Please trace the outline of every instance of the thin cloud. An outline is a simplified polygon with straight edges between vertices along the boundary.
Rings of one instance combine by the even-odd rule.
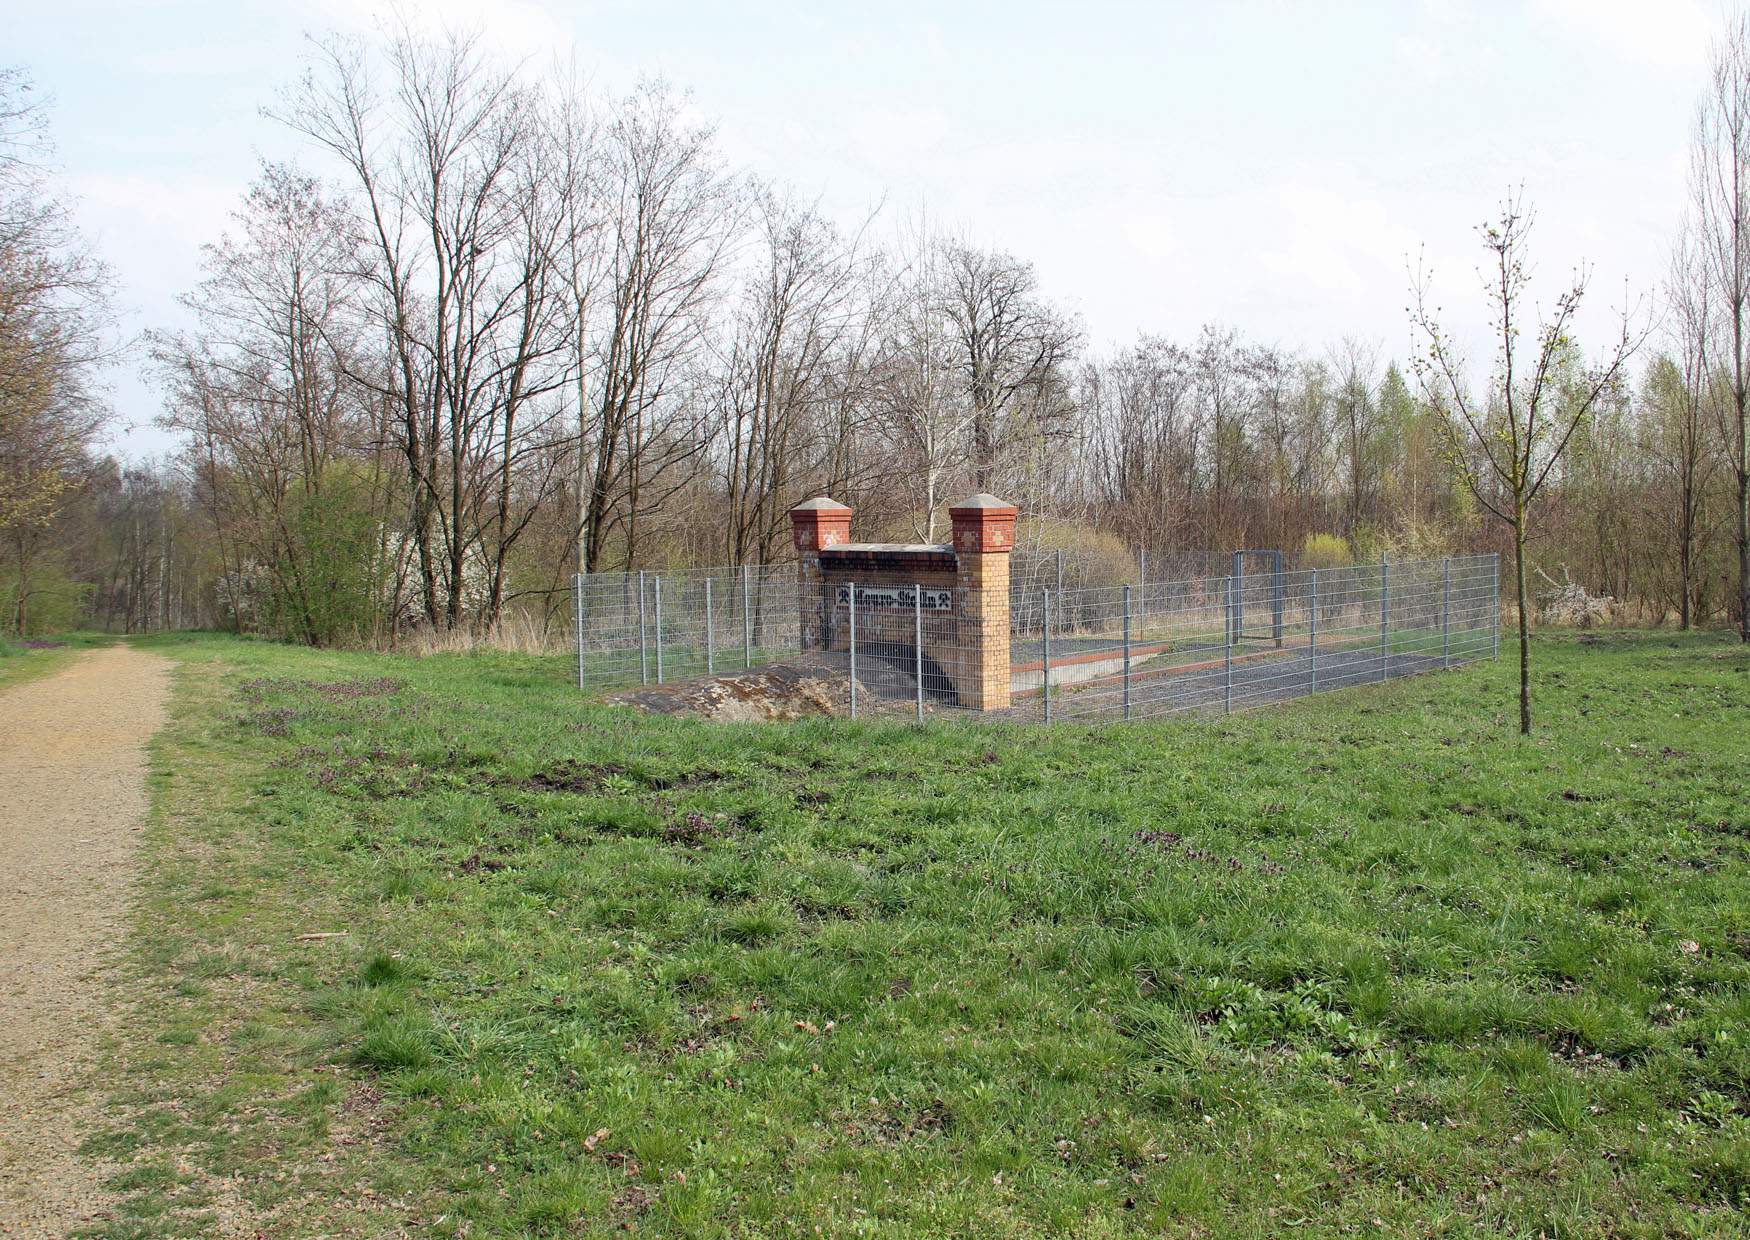
[[[1657,4],[1642,0],[1535,0],[1534,10],[1545,19],[1561,25],[1572,34],[1606,45],[1623,60],[1667,69],[1694,69],[1704,64],[1716,21],[1697,0],[1658,0]]]

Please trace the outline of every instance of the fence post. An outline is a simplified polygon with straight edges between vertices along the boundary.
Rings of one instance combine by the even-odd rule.
[[[640,674],[641,684],[649,684],[646,599],[645,594],[645,570],[638,570],[638,599],[640,650]]]
[[[1227,619],[1224,646],[1224,713],[1231,714],[1232,706],[1233,676],[1234,607],[1235,603],[1235,577],[1231,575],[1224,579],[1225,609]],[[1238,556],[1236,552],[1234,563],[1238,564]]]
[[[855,720],[857,713],[858,694],[857,673],[857,626],[856,622],[857,606],[857,584],[853,581],[849,587],[849,670],[849,699],[850,717]]]
[[[1234,551],[1231,558],[1229,593],[1229,615],[1233,641],[1239,640],[1243,624],[1243,590],[1244,568],[1242,552]]]
[[[1131,586],[1125,585],[1123,589],[1123,718],[1128,721],[1132,716],[1132,609]]]
[[[1443,665],[1447,668],[1451,668],[1450,633],[1451,591],[1451,557],[1444,557],[1442,562],[1443,578],[1442,619],[1442,633]]]
[[[1280,650],[1284,643],[1284,578],[1282,553],[1279,549],[1274,552],[1272,586],[1273,645]]]
[[[664,681],[662,598],[661,578],[659,574],[654,576],[654,625],[655,655],[657,682],[660,686]]]
[[[750,570],[744,563],[741,568],[743,637],[744,669],[751,668],[752,640],[752,627],[750,593]]]
[[[1051,682],[1050,678],[1051,662],[1051,590],[1043,590],[1042,623],[1043,656],[1042,661],[1044,720],[1048,725],[1052,719]]]
[[[922,724],[924,716],[924,659],[922,647],[922,617],[921,584],[914,582],[914,647],[916,715],[917,721]]]
[[[1382,552],[1380,564],[1381,599],[1380,622],[1380,673],[1382,682],[1389,676],[1388,617],[1389,611],[1389,572],[1386,554]]]
[[[705,618],[707,665],[707,675],[714,675],[714,629],[712,580],[707,577],[704,582],[705,592]]]
[[[585,687],[585,608],[586,574],[575,574],[575,618],[577,669],[577,682],[580,690]]]
[[[1492,658],[1498,659],[1500,642],[1500,553],[1492,553],[1493,564],[1492,601],[1492,617],[1491,621],[1492,639]]]

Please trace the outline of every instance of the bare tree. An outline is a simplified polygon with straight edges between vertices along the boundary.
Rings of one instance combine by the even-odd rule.
[[[376,339],[359,317],[357,273],[361,244],[351,212],[306,172],[268,164],[233,216],[234,230],[204,250],[202,283],[183,301],[199,325],[193,334],[152,334],[151,351],[167,399],[162,424],[190,436],[182,463],[196,479],[224,565],[225,602],[233,624],[248,620],[315,644],[373,635],[393,613],[380,592],[392,555],[381,534],[396,518],[394,507],[406,496],[385,453],[382,398],[350,377],[371,368],[367,356]]]
[[[1378,400],[1379,368],[1377,349],[1352,338],[1344,341],[1332,355],[1336,384],[1334,406],[1344,481],[1343,533],[1353,541],[1361,531],[1362,527],[1376,516],[1384,480],[1382,466],[1385,449],[1381,413]]]
[[[1286,349],[1259,344],[1243,351],[1241,367],[1254,397],[1262,484],[1279,497],[1276,525],[1295,523],[1308,496],[1308,489],[1312,480],[1311,462],[1302,450],[1303,408],[1296,399],[1299,376],[1299,360]]]
[[[562,223],[556,257],[559,284],[570,326],[576,433],[574,446],[575,506],[570,541],[575,550],[575,572],[586,573],[589,567],[589,541],[586,535],[586,497],[590,494],[593,409],[589,394],[589,343],[590,307],[598,288],[604,257],[604,237],[607,222],[604,201],[604,162],[601,127],[589,106],[574,69],[558,77],[552,130],[557,149],[552,192],[558,197]]]
[[[371,257],[358,274],[374,288],[367,308],[388,348],[389,365],[354,372],[353,379],[397,404],[397,435],[411,485],[410,535],[416,549],[426,617],[433,626],[461,624],[476,590],[483,622],[490,623],[502,603],[505,559],[527,522],[512,510],[511,481],[520,462],[538,461],[560,404],[548,398],[568,387],[569,333],[552,264],[562,233],[563,213],[545,183],[554,159],[540,95],[482,55],[476,35],[452,34],[431,41],[403,26],[383,47],[388,91],[379,91],[374,59],[363,45],[336,37],[318,44],[314,65],[277,115],[338,159],[353,184]],[[533,484],[538,497],[552,482],[544,476]]]
[[[1659,358],[1648,370],[1644,404],[1649,428],[1644,451],[1673,487],[1669,501],[1659,506],[1678,560],[1677,596],[1680,628],[1689,629],[1693,623],[1700,544],[1704,534],[1703,511],[1716,463],[1707,432],[1707,413],[1713,388],[1711,318],[1705,273],[1688,232],[1681,235],[1673,254],[1671,277],[1667,285],[1668,331],[1676,356]]]
[[[1738,556],[1737,616],[1741,641],[1750,642],[1750,369],[1746,353],[1750,346],[1746,315],[1750,310],[1750,14],[1736,17],[1713,50],[1710,82],[1697,116],[1691,170],[1696,252],[1703,268],[1709,296],[1721,318],[1724,335],[1715,352],[1729,348],[1730,404],[1722,410],[1722,430],[1736,489],[1736,537]]]
[[[646,82],[623,103],[607,132],[608,256],[603,267],[602,324],[598,332],[599,376],[591,470],[583,524],[586,568],[594,572],[603,565],[610,535],[620,533],[627,563],[637,551],[639,518],[655,511],[688,480],[677,468],[700,453],[699,410],[689,386],[697,377],[689,367],[702,345],[720,268],[737,234],[737,188],[718,168],[710,130],[687,123],[672,89],[659,82]]]
[[[1233,503],[1249,446],[1250,420],[1245,398],[1238,333],[1210,323],[1201,330],[1193,358],[1198,417],[1192,428],[1200,449],[1208,495],[1204,539],[1209,545],[1236,544],[1244,539],[1243,516]]]
[[[944,299],[938,247],[930,235],[927,218],[920,219],[903,245],[910,253],[892,279],[891,313],[884,319],[883,339],[877,364],[876,415],[885,437],[901,461],[900,486],[909,496],[914,537],[925,543],[936,543],[940,509],[949,500],[948,489],[957,482],[954,470],[962,458],[961,445],[973,419],[971,407],[954,375],[955,357],[949,325],[941,311]]]
[[[1099,492],[1108,518],[1143,547],[1169,546],[1181,538],[1197,476],[1191,360],[1185,349],[1161,337],[1147,335],[1109,360],[1091,363],[1084,369],[1082,409],[1090,424],[1087,431]]]
[[[1413,282],[1412,322],[1423,344],[1415,365],[1429,399],[1448,410],[1453,460],[1479,505],[1511,529],[1519,636],[1520,732],[1529,735],[1532,725],[1529,648],[1530,613],[1525,556],[1537,498],[1555,473],[1572,438],[1600,401],[1619,381],[1639,341],[1632,333],[1628,309],[1623,310],[1620,334],[1597,365],[1580,372],[1570,328],[1587,290],[1589,272],[1578,270],[1556,300],[1551,314],[1536,325],[1535,348],[1527,360],[1520,344],[1521,316],[1529,278],[1525,247],[1534,216],[1515,191],[1505,199],[1500,219],[1477,229],[1491,257],[1484,276],[1496,340],[1495,361],[1484,399],[1478,402],[1468,387],[1462,354],[1434,317],[1427,272],[1418,272]]]
[[[835,407],[836,379],[856,373],[850,353],[865,313],[856,241],[847,242],[815,211],[796,206],[768,187],[755,194],[756,252],[724,363],[716,434],[721,442],[721,475],[728,508],[724,550],[732,564],[772,558],[787,527],[786,510],[804,497],[797,489],[822,472],[813,457],[821,442],[819,419]]]
[[[46,106],[21,70],[0,70],[0,552],[15,574],[11,612],[3,621],[21,632],[29,622],[34,564],[51,541],[57,520],[80,486],[90,448],[107,414],[97,387],[97,366],[110,355],[109,271],[91,255],[52,176],[53,147],[47,136]]]
[[[973,487],[982,492],[1001,485],[1002,471],[1018,452],[1063,435],[1070,427],[1062,372],[1080,342],[1080,329],[1068,316],[1039,299],[1033,265],[999,251],[981,249],[960,238],[941,242],[936,260],[941,282],[937,295],[952,333],[954,366],[965,392],[970,442],[967,449]]]

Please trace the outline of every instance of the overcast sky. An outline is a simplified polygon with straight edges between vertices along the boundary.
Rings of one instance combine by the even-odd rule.
[[[1346,335],[1376,342],[1387,355],[1408,356],[1406,263],[1426,256],[1448,317],[1485,361],[1474,227],[1519,183],[1538,210],[1535,291],[1547,302],[1577,261],[1594,265],[1593,305],[1581,333],[1602,344],[1610,304],[1657,289],[1683,205],[1687,141],[1721,7],[1698,0],[1602,0],[1148,3],[557,3],[446,1],[409,7],[423,24],[481,25],[491,42],[539,71],[570,49],[604,89],[657,73],[687,88],[732,163],[785,182],[848,225],[880,202],[889,218],[915,211],[1036,262],[1044,292],[1080,313],[1096,348],[1125,343],[1142,330],[1189,338],[1203,322],[1228,323],[1252,339],[1319,352]],[[175,298],[196,281],[200,245],[216,236],[261,159],[295,155],[291,140],[258,110],[298,74],[307,32],[371,29],[381,7],[328,0],[163,0],[109,4],[62,0],[13,8],[0,61],[22,64],[54,99],[52,125],[85,228],[118,275],[129,330],[183,323]],[[117,449],[133,457],[165,451],[172,440],[152,428],[157,394],[127,366],[116,377]]]

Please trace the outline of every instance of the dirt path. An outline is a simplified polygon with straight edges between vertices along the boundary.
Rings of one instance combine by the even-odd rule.
[[[145,744],[164,719],[169,661],[121,646],[88,652],[64,672],[0,692],[0,1237],[61,1237],[103,1213],[96,1171],[75,1153],[96,1112],[86,1088],[102,1075],[95,1050],[109,1012],[100,970],[123,936],[133,868],[147,806]]]

